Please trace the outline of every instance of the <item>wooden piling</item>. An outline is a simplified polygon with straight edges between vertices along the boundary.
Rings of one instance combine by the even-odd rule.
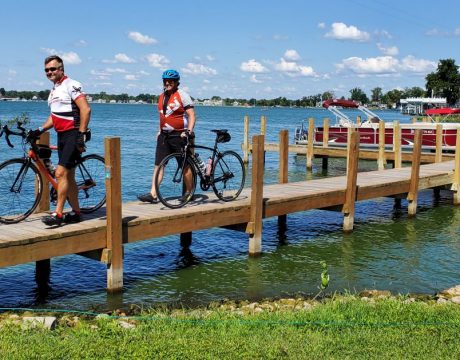
[[[106,191],[107,199],[106,206],[107,228],[107,250],[109,254],[109,260],[107,270],[107,290],[110,292],[117,292],[122,290],[123,284],[123,261],[122,256],[123,252],[122,235],[122,219],[121,174],[120,137],[107,137],[105,141]]]
[[[345,202],[342,209],[343,215],[344,213],[343,229],[346,233],[353,230],[354,222],[355,206],[357,191],[357,179],[359,156],[359,135],[358,130],[354,129],[350,134],[349,141],[350,146],[349,149],[347,161],[347,185],[345,197]]]
[[[383,121],[379,121],[378,145],[378,169],[382,171],[385,167],[385,122]]]
[[[309,118],[308,137],[307,143],[307,147],[306,164],[307,170],[311,170],[313,166],[314,146],[314,139],[315,139],[314,135],[315,127],[314,122],[314,118]]]
[[[263,206],[263,187],[264,165],[264,135],[255,135],[252,139],[252,177],[251,198],[250,221],[248,224],[247,230],[249,234],[249,256],[256,256],[260,254],[262,250],[261,244],[262,240],[262,228]]]
[[[420,164],[421,151],[422,137],[422,130],[418,129],[415,131],[414,138],[413,155],[411,171],[411,176],[409,188],[409,192],[407,196],[407,200],[409,201],[408,208],[408,216],[416,216],[419,180]]]
[[[324,118],[323,121],[323,146],[324,148],[328,148],[329,138],[329,118]]]
[[[280,146],[279,159],[279,183],[283,184],[288,182],[288,164],[289,152],[288,147],[289,145],[288,130],[281,130],[279,133],[279,142]],[[279,228],[285,230],[286,226],[287,215],[278,215],[278,224]]]
[[[401,168],[402,166],[401,142],[401,127],[399,121],[395,121],[393,124],[393,140],[394,162],[394,168]]]
[[[244,119],[244,130],[243,149],[243,162],[244,164],[248,164],[249,162],[249,116],[245,116]]]
[[[260,134],[261,135],[265,135],[266,133],[266,118],[265,116],[261,116]]]
[[[453,204],[455,205],[459,205],[460,203],[459,186],[460,188],[460,129],[457,129],[456,138],[455,162],[454,171],[454,176],[453,183],[451,189],[452,191],[453,189]]]
[[[436,139],[435,158],[435,162],[441,162],[442,160],[442,133],[443,131],[442,124],[436,124]]]

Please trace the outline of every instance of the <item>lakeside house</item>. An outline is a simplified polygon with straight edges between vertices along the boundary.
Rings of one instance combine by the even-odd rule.
[[[401,113],[409,115],[423,115],[427,109],[436,108],[442,108],[447,106],[447,98],[433,98],[412,97],[412,98],[400,99],[401,107]]]

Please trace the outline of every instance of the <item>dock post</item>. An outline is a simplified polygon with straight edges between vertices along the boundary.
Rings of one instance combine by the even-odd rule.
[[[456,138],[455,162],[454,173],[454,177],[451,189],[454,193],[453,194],[453,204],[455,205],[459,205],[460,203],[459,189],[460,185],[460,129],[457,129]]]
[[[244,118],[244,130],[243,149],[243,162],[244,164],[248,164],[249,162],[249,116],[246,115]]]
[[[401,168],[402,166],[401,141],[401,127],[399,121],[394,121],[393,126],[393,140],[394,162],[394,168]]]
[[[49,183],[48,179],[44,176],[42,176],[43,184],[42,192],[42,196],[38,206],[35,212],[44,212],[50,210],[50,200]],[[38,144],[43,145],[48,145],[49,147],[50,141],[50,133],[48,132],[44,132],[46,133],[41,134],[39,139]]]
[[[356,125],[359,127],[361,124],[362,120],[360,115],[357,115],[356,121]]]
[[[379,120],[379,129],[378,138],[379,142],[378,149],[378,170],[383,170],[385,167],[385,122],[381,120],[380,122]]]
[[[314,125],[314,120],[313,118],[309,118],[308,136],[307,145],[306,164],[307,170],[312,170],[313,165],[314,139],[315,141],[314,130],[315,132]]]
[[[263,114],[261,117],[260,134],[261,135],[265,135],[266,133],[266,118]]]
[[[357,194],[357,179],[359,156],[359,135],[358,130],[354,129],[350,134],[349,141],[350,146],[349,147],[347,162],[347,184],[345,198],[345,202],[342,209],[343,215],[344,213],[343,229],[345,232],[349,232],[353,230],[354,223],[355,205],[356,198]]]
[[[106,137],[104,145],[105,145],[106,187],[106,193],[107,199],[106,206],[107,228],[107,248],[110,254],[107,269],[107,290],[112,293],[121,291],[123,286],[123,261],[122,256],[123,252],[122,235],[122,208],[121,185],[121,168],[120,141],[120,137]]]
[[[36,261],[35,268],[35,279],[37,284],[39,288],[42,288],[48,286],[49,279],[51,270],[51,266],[50,259],[43,259],[45,260]],[[44,212],[50,210],[50,202],[49,181],[44,175],[42,178],[43,182],[42,187],[42,196],[35,212]],[[50,132],[46,132],[41,134],[39,139],[38,144],[45,145],[50,145]]]
[[[329,118],[324,118],[323,121],[323,148],[328,148],[329,138]],[[328,161],[329,157],[328,156],[324,156],[322,159],[322,168],[323,170],[327,170],[328,168]]]
[[[251,199],[250,220],[247,231],[249,234],[249,256],[256,256],[261,253],[262,231],[263,203],[263,188],[264,166],[264,135],[255,135],[252,139],[252,176]]]
[[[415,216],[417,208],[417,201],[419,181],[420,163],[421,153],[422,133],[420,129],[415,130],[414,139],[413,154],[412,163],[410,184],[407,199],[409,201],[408,208],[408,216]]]
[[[436,139],[435,158],[435,162],[437,163],[442,161],[442,135],[443,131],[442,124],[437,124],[436,127]]]
[[[288,159],[289,155],[288,130],[281,130],[279,133],[279,145],[280,143],[279,152],[279,159],[280,157],[279,166],[279,183],[281,184],[288,183]],[[278,215],[278,228],[285,232],[286,228],[287,215]]]

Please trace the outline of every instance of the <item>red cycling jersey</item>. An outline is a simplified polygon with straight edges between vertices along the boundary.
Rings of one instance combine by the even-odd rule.
[[[179,89],[167,97],[164,92],[160,95],[158,103],[158,109],[160,117],[160,128],[162,131],[169,132],[175,130],[179,130],[186,129],[188,125],[188,118],[186,110],[193,107],[193,101],[189,95],[184,91]]]

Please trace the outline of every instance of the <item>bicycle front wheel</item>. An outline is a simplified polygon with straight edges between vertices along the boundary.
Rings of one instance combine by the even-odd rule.
[[[27,159],[11,159],[0,164],[0,222],[8,224],[11,223],[17,223],[25,219],[35,210],[38,205],[42,195],[43,181],[40,173],[36,166]]]
[[[244,186],[245,180],[245,169],[241,158],[235,151],[226,151],[219,155],[213,167],[212,174],[212,186],[214,192],[218,198],[224,201],[230,201],[236,199],[240,194]]]
[[[105,162],[102,156],[95,154],[91,154],[82,158],[81,162],[77,166],[75,172],[75,176],[78,189],[78,197],[81,213],[91,213],[102,207],[105,203],[106,199],[105,176]]]
[[[179,208],[183,206],[191,200],[195,191],[197,178],[196,171],[191,161],[188,157],[184,159],[183,155],[179,153],[169,154],[166,158],[165,157],[158,167],[154,181],[157,195],[162,204],[170,208]]]

